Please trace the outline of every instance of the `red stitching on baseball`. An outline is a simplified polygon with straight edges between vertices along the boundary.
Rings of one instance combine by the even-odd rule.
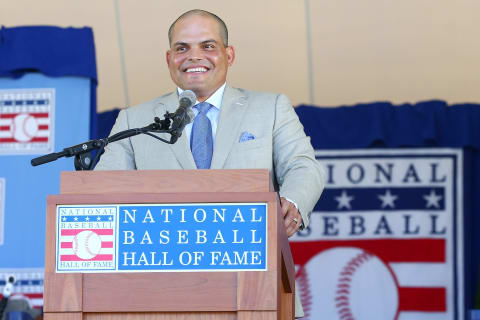
[[[27,114],[27,118],[26,116],[24,120],[23,121],[22,126],[25,136],[30,139],[27,141],[29,141],[34,137],[38,130],[38,125],[35,118],[32,117],[37,125],[37,129],[33,135],[30,135],[27,130],[27,122],[29,118],[31,116]]]
[[[350,314],[350,309],[349,311],[348,307],[346,308],[341,308],[339,312],[341,314],[343,313]],[[344,316],[343,314],[342,316]]]
[[[308,274],[305,267],[301,266],[299,269],[297,276],[297,283],[300,290],[297,290],[297,292],[300,291],[300,299],[302,303],[305,318],[310,318],[313,301],[313,298],[311,290],[309,281]]]
[[[90,238],[94,233],[95,235],[97,234],[92,231],[89,232],[85,240],[85,247],[87,252],[93,257],[90,258],[94,258],[97,254],[93,253],[90,249],[89,246],[89,242]]]
[[[73,239],[73,243],[72,248],[75,254],[78,256],[77,251],[78,253],[78,237],[77,239],[78,233]]]
[[[334,300],[337,302],[336,307],[341,320],[354,320],[350,304],[349,290],[353,275],[361,265],[373,257],[372,255],[366,252],[362,252],[350,260],[344,267],[341,272],[337,283],[337,287],[336,296]]]

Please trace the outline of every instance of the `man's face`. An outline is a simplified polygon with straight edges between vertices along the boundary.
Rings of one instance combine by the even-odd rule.
[[[172,80],[179,87],[185,90],[191,90],[195,92],[199,101],[204,101],[214,93],[226,81],[227,71],[228,67],[232,65],[235,57],[233,46],[225,47],[219,33],[219,27],[217,23],[213,18],[196,15],[192,15],[179,20],[175,25],[172,32],[170,50],[167,51],[166,58]]]

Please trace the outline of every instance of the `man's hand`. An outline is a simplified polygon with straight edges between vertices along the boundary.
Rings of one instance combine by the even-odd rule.
[[[293,203],[287,200],[282,196],[280,200],[281,204],[282,212],[284,220],[287,236],[290,237],[296,233],[301,225],[303,221],[301,216],[298,210]]]

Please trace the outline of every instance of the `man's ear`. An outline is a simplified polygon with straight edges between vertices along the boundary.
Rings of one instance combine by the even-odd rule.
[[[235,59],[235,50],[233,46],[228,46],[227,48],[226,46],[226,50],[227,56],[228,66],[232,66]]]
[[[166,55],[166,60],[168,68],[170,66],[170,62],[169,59],[171,54],[171,50],[167,50]]]

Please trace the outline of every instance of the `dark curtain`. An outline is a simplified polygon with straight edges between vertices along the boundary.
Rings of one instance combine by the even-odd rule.
[[[27,73],[38,72],[51,77],[61,77],[70,76],[83,77],[91,79],[90,137],[96,137],[97,121],[96,102],[97,76],[94,41],[92,29],[88,27],[80,28],[63,28],[51,26],[27,26],[6,28],[2,26],[0,30],[0,77],[7,77],[18,78]]]

